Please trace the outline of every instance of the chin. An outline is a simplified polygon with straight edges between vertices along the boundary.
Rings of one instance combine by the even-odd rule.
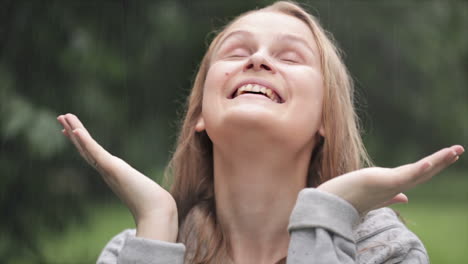
[[[282,145],[280,142],[285,142],[285,135],[284,130],[285,126],[274,112],[263,109],[255,109],[232,109],[232,111],[226,112],[219,128],[220,134],[225,136],[219,140],[229,140],[229,144],[233,144],[239,147],[243,146],[248,149],[253,146],[256,148],[264,148],[275,145],[277,146]]]
[[[224,119],[226,125],[231,126],[237,126],[244,129],[247,128],[252,129],[257,128],[262,129],[268,129],[269,132],[276,126],[280,125],[279,115],[271,109],[266,108],[259,105],[245,105],[241,107],[234,107],[229,110],[225,112]]]

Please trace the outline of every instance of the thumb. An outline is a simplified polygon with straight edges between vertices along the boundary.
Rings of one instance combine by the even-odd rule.
[[[394,204],[401,203],[408,203],[409,199],[408,198],[405,194],[401,193],[399,193],[391,199],[380,205],[379,207],[373,209],[381,208],[382,207],[386,207]]]

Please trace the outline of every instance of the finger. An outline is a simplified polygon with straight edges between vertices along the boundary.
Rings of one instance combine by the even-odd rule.
[[[64,115],[60,115],[57,119],[61,124],[64,127],[66,135],[68,135],[70,139],[82,156],[86,159],[86,153],[84,152],[82,147],[76,138],[72,131],[72,129],[66,119],[66,116]]]
[[[464,153],[464,149],[463,146],[459,145],[455,145],[451,147],[457,154],[458,156]]]
[[[398,203],[408,203],[409,199],[408,198],[405,194],[401,193],[398,194],[388,201],[384,203],[384,206],[387,206]]]
[[[78,139],[78,135],[83,135],[79,139],[79,144],[81,148],[86,154],[86,158],[89,164],[95,168],[98,169],[99,162],[96,156],[102,153],[102,151],[107,152],[92,138],[90,134],[78,118],[78,117],[70,113],[64,116],[67,123],[71,129],[74,136],[74,138]],[[97,149],[100,151],[91,153],[93,149]],[[96,144],[99,148],[94,148]],[[79,129],[80,132],[74,133]],[[84,146],[85,142],[88,145]],[[92,149],[89,149],[90,145]]]
[[[67,120],[71,117],[75,117],[73,118],[77,119],[75,115],[70,114],[66,114],[68,115],[62,115],[58,117],[59,122],[65,127],[65,132],[68,136],[79,152],[80,154],[85,160],[88,164],[97,169],[97,165],[95,160],[93,159],[89,153],[83,146],[83,145],[76,135],[73,131],[69,121]],[[82,128],[83,126],[80,121],[79,124]],[[89,135],[87,131],[85,132]]]
[[[64,116],[64,118],[66,125],[67,132],[71,135],[74,140],[79,143],[74,133],[72,132],[76,129],[79,128],[84,130],[89,134],[83,125],[75,115],[69,113]],[[78,144],[81,148],[82,150],[83,148],[83,146],[79,144]]]
[[[373,209],[373,210],[384,207],[387,207],[394,204],[401,203],[408,203],[409,199],[408,198],[405,194],[401,193],[399,193],[391,199],[378,206],[374,208]]]
[[[426,181],[439,172],[454,162],[454,158],[458,156],[458,153],[463,153],[463,148],[460,146],[455,146],[443,149],[414,163],[401,166],[396,168],[397,174],[401,176],[408,185],[409,188]]]
[[[434,154],[430,156],[423,159],[431,163],[432,165],[424,170],[424,176],[417,180],[418,184],[427,180],[428,180],[458,160],[459,156],[464,152],[463,146],[456,145]]]
[[[59,115],[57,118],[58,122],[62,125],[63,129],[62,132],[64,132],[71,131],[71,130],[68,124],[65,120],[65,116],[63,115]],[[69,135],[71,134],[67,133],[65,134]]]
[[[71,129],[74,130],[78,128],[79,128],[83,129],[87,134],[88,132],[84,126],[78,118],[73,114],[69,113],[65,115],[65,118]]]
[[[420,160],[421,161],[428,161],[433,164],[435,168],[439,165],[450,165],[453,160],[454,157],[463,154],[464,150],[463,146],[458,145],[454,145],[454,146],[443,149],[435,153]]]

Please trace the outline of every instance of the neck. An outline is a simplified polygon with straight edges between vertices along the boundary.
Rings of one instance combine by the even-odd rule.
[[[220,224],[227,235],[230,246],[232,257],[235,263],[274,263],[287,255],[289,240],[289,234],[287,228],[290,216],[300,190],[306,187],[307,175],[310,159],[310,151],[305,151],[293,153],[285,153],[284,149],[271,147],[271,149],[258,147],[254,149],[243,146],[231,148],[226,151],[214,147],[213,151],[214,157],[214,182],[217,216]]]

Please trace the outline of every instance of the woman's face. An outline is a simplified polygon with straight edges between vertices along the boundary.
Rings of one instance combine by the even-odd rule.
[[[321,117],[323,94],[323,82],[318,51],[312,32],[306,24],[298,19],[281,13],[260,11],[240,18],[228,28],[215,49],[212,56],[204,87],[203,108],[202,115],[196,127],[197,131],[206,130],[213,142],[241,133],[256,132],[257,128],[266,138],[270,137],[278,142],[278,140],[301,146],[312,141],[317,132],[322,134]]]

